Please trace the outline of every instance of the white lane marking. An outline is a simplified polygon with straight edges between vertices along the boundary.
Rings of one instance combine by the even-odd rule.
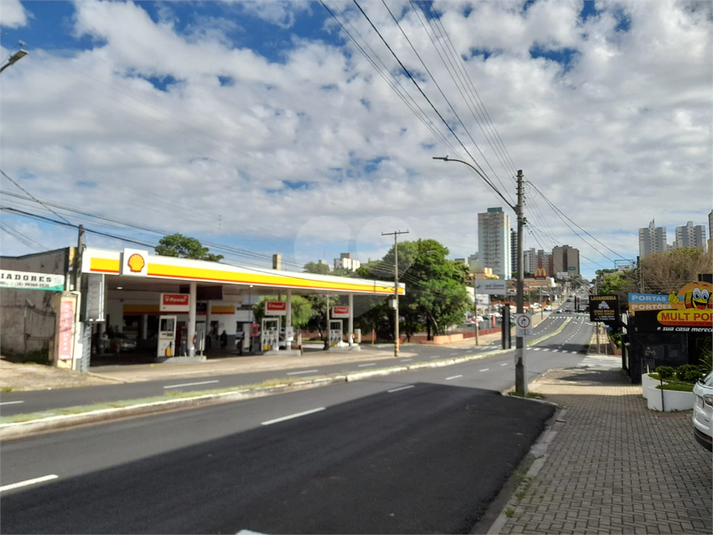
[[[489,371],[489,368],[485,368],[483,369],[478,370],[481,372]]]
[[[543,351],[549,351],[549,349],[547,348],[543,348],[542,352]]]
[[[557,352],[560,350],[556,349],[552,349],[552,352]]]
[[[374,366],[377,364],[375,363],[369,363],[365,364],[361,364],[357,366],[359,367],[367,367]]]
[[[509,364],[507,363],[503,363],[499,366],[506,366]]]
[[[44,476],[27,480],[12,484],[3,486],[0,487],[0,492],[31,485],[41,483],[47,481],[53,480],[59,477],[55,474],[52,474]]]
[[[314,413],[325,410],[325,407],[322,407],[294,414],[293,414],[275,419],[266,421],[260,423],[265,426],[284,421],[296,418]]]
[[[309,373],[313,373],[318,371],[318,369],[315,369],[311,370],[302,371],[294,372],[288,372],[287,375],[296,375]]]
[[[409,386],[400,387],[386,391],[389,393],[392,393],[407,389],[414,388],[415,385],[407,385]]]
[[[176,388],[188,386],[202,385],[207,384],[217,383],[220,381],[218,380],[212,380],[208,381],[190,383],[187,383],[175,385],[170,385],[162,387],[165,389],[172,388]]]
[[[23,403],[25,402],[20,400],[19,400],[17,401],[12,401],[4,402],[0,402],[0,405],[20,404]]]
[[[572,351],[571,354],[578,354],[578,352],[574,351]]]
[[[463,375],[454,375],[456,376],[452,376],[445,379],[447,381],[463,377]]]

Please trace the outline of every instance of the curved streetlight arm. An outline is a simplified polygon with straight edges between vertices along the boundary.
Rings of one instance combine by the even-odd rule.
[[[435,160],[440,160],[448,162],[452,161],[461,163],[466,165],[475,171],[495,192],[506,204],[508,206],[517,214],[518,212],[517,208],[511,204],[491,182],[488,178],[483,175],[481,171],[468,162],[463,160],[446,157],[431,157]]]
[[[7,63],[0,68],[0,73],[8,67],[12,65],[24,57],[29,53],[22,49],[20,49],[8,59]]]

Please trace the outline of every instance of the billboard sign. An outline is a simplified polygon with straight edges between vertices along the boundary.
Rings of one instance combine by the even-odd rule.
[[[535,269],[534,278],[537,279],[545,279],[547,276],[546,270],[547,269],[539,267]]]
[[[350,311],[348,306],[332,306],[332,311],[331,318],[349,318]]]
[[[480,294],[497,295],[506,295],[507,292],[506,287],[506,281],[497,279],[491,280],[485,279],[487,280],[476,280],[476,293]]]
[[[605,295],[593,295],[589,297],[590,321],[597,322],[616,322],[618,319],[618,300],[617,296]]]
[[[667,303],[657,303],[663,305],[669,305],[666,309],[640,310],[636,317],[636,329],[645,332],[699,332],[708,333],[713,332],[713,284],[706,282],[694,282],[686,285],[677,292],[672,292],[667,298]]]
[[[628,306],[630,314],[635,315],[637,311],[667,310],[672,308],[672,306],[668,300],[669,296],[664,294],[656,294],[628,293]]]
[[[286,316],[287,307],[287,303],[282,301],[265,301],[265,316]]]
[[[65,275],[16,271],[0,269],[0,288],[7,288],[33,290],[62,291],[65,289]]]
[[[160,296],[160,312],[189,312],[190,298],[190,294],[176,294],[162,293]]]

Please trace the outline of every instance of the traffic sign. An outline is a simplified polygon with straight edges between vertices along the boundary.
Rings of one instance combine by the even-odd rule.
[[[517,314],[515,319],[516,327],[516,336],[521,337],[528,336],[532,335],[532,329],[531,316],[528,314]]]

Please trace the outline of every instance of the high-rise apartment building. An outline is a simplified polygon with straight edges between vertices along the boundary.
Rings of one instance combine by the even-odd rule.
[[[512,275],[511,252],[511,240],[510,219],[508,215],[502,211],[501,207],[488,208],[486,213],[478,213],[478,226],[479,262],[481,266],[490,268],[500,279],[509,279]]]
[[[563,273],[567,273],[569,277],[577,276],[580,275],[579,251],[576,249],[567,245],[554,247],[553,249],[552,256],[554,274]]]
[[[536,250],[533,247],[528,250],[523,250],[523,268],[525,273],[534,274],[538,266],[538,258]]]
[[[666,234],[666,228],[662,227],[655,227],[655,222],[653,219],[647,228],[639,228],[639,256],[642,258],[650,254],[666,252],[668,250]]]
[[[673,246],[674,249],[687,247],[705,249],[706,239],[705,225],[698,225],[694,226],[692,221],[688,221],[685,226],[676,227],[675,234],[676,237]]]
[[[538,250],[537,255],[537,268],[545,269],[546,275],[550,277],[554,276],[553,262],[552,258],[552,254],[547,253],[543,250]]]
[[[510,241],[511,245],[510,250],[511,265],[512,273],[518,273],[518,261],[517,238],[517,233],[514,229],[510,229]]]
[[[340,258],[334,260],[334,269],[338,269],[342,268],[347,270],[354,271],[360,267],[360,261],[352,258],[352,253],[340,253]]]

